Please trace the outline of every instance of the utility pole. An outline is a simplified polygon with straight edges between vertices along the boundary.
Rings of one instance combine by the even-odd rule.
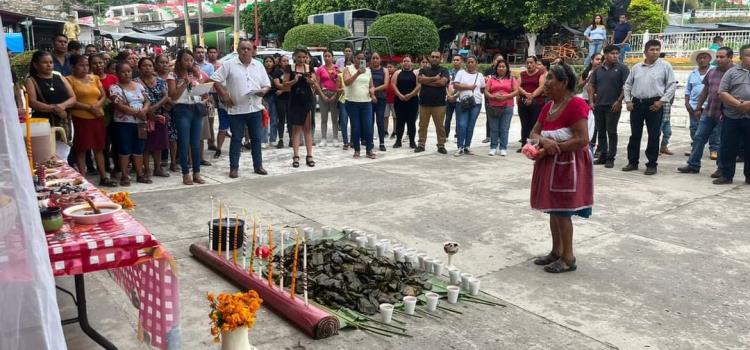
[[[203,15],[202,6],[203,2],[202,0],[198,0],[197,4],[198,6],[198,37],[199,45],[205,48],[204,34],[203,29]]]
[[[255,47],[259,46],[261,42],[259,34],[259,11],[258,0],[255,0],[254,14],[255,34]]]
[[[235,52],[237,52],[240,36],[240,0],[234,0],[234,9],[235,7],[234,16],[234,20],[233,47]]]
[[[193,48],[192,39],[191,28],[190,30],[189,11],[188,4],[187,0],[183,0],[184,12],[185,37],[188,49],[192,50]]]

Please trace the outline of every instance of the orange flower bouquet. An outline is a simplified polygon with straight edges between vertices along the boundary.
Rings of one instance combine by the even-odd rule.
[[[261,305],[262,301],[257,292],[252,289],[245,293],[239,292],[233,294],[223,293],[215,297],[213,293],[208,293],[207,298],[209,302],[211,310],[209,314],[211,329],[211,334],[217,343],[221,341],[220,334],[225,334],[233,331],[239,328],[246,327],[245,334],[247,329],[253,328],[255,321],[255,316]]]

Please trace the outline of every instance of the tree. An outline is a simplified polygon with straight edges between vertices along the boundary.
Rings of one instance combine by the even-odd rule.
[[[486,19],[490,19],[512,29],[522,28],[526,33],[530,43],[529,48],[529,55],[534,54],[534,46],[537,33],[551,25],[562,23],[578,23],[583,20],[583,17],[588,16],[591,10],[597,8],[608,7],[611,1],[589,0],[517,0],[495,1],[471,0],[456,0],[455,4],[458,12],[465,14],[474,14]]]
[[[275,33],[279,36],[279,40],[283,41],[284,37],[288,31],[296,25],[301,23],[296,21],[293,12],[293,0],[273,0],[275,1],[259,3],[260,30],[261,34]],[[255,33],[255,26],[254,5],[248,5],[241,14],[241,24],[247,33]]]
[[[303,24],[290,29],[286,34],[283,44],[283,50],[291,51],[300,46],[314,46],[318,47],[323,46],[327,47],[330,41],[350,36],[352,34],[347,29],[338,26],[325,24]]]
[[[438,48],[440,41],[437,28],[431,20],[420,15],[399,13],[379,17],[369,28],[368,33],[371,36],[384,36],[389,38],[393,51],[397,55],[401,55],[405,54],[418,55],[426,54]],[[375,50],[385,53],[384,48],[380,48],[376,46]]]
[[[641,33],[647,30],[652,33],[657,33],[662,32],[664,27],[668,24],[668,19],[666,15],[659,4],[654,3],[650,0],[632,0],[628,10],[629,22],[632,24],[634,33]]]

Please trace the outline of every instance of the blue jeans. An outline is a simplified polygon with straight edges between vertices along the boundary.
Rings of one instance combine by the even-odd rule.
[[[729,179],[733,179],[735,174],[736,166],[736,158],[740,148],[740,144],[744,144],[745,146],[750,145],[750,119],[738,119],[724,118],[721,127],[721,149],[719,153],[720,167],[723,177]],[[750,179],[750,162],[745,161],[744,164],[744,174],[746,179]]]
[[[475,104],[470,110],[464,110],[459,103],[457,105],[456,112],[458,131],[458,142],[457,140],[458,149],[466,149],[470,148],[474,130],[477,119],[482,107],[481,104]]]
[[[688,113],[689,115],[689,129],[691,141],[691,146],[694,141],[695,135],[697,131],[699,123],[700,123],[700,118],[694,118],[694,113]]]
[[[384,117],[386,105],[386,101],[385,97],[381,98],[378,98],[376,103],[373,103],[372,106],[374,118],[374,122],[377,124],[378,130],[379,144],[384,146],[385,140],[385,134],[386,130],[384,128]]]
[[[505,107],[488,107],[487,113],[490,130],[490,149],[500,148],[502,150],[507,150],[509,138],[509,130],[513,114],[513,106],[509,106]]]
[[[445,124],[446,139],[449,135],[450,133],[450,128],[455,110],[456,110],[456,103],[447,102],[446,105],[446,112],[445,121],[444,126]],[[457,136],[457,130],[455,133],[456,133]]]
[[[618,44],[614,44],[619,47],[619,63],[624,63],[624,60],[628,51],[630,51],[630,45],[627,43],[622,43]]]
[[[589,63],[593,55],[602,51],[602,48],[604,40],[602,39],[595,39],[590,42],[589,45],[588,55],[584,62],[584,67],[588,66]]]
[[[348,116],[347,109],[344,102],[338,102],[339,122],[339,129],[342,135],[342,141],[345,145],[349,143],[348,132]]]
[[[661,128],[662,137],[661,140],[661,147],[664,147],[668,146],[672,134],[671,121],[672,120],[664,120],[666,121],[662,121]]]
[[[188,160],[188,156],[192,155],[192,170],[194,174],[200,172],[201,152],[201,140],[203,124],[203,118],[197,104],[176,104],[173,109],[172,114],[178,135],[178,142],[179,158],[183,176],[189,173]]]
[[[253,162],[253,168],[258,169],[262,167],[262,161],[261,140],[263,131],[262,124],[262,111],[252,113],[235,115],[230,115],[230,128],[231,132],[230,153],[230,170],[234,170],[239,168],[240,149],[242,146],[242,139],[244,135],[244,131],[247,126],[249,130],[251,146],[251,151]]]
[[[276,106],[276,97],[274,94],[270,94],[263,97],[267,103],[270,120],[269,127],[263,129],[263,133],[262,142],[266,142],[275,143],[277,139],[278,114]]]
[[[711,117],[705,115],[701,117],[694,137],[691,154],[687,162],[689,167],[700,170],[701,166],[701,159],[703,155],[704,148],[709,139],[718,138],[718,135],[721,131],[721,126],[717,120]],[[717,165],[719,162],[717,159]]]
[[[346,101],[346,107],[348,115],[351,119],[351,139],[355,152],[359,152],[360,148],[361,140],[365,140],[366,146],[366,151],[369,152],[373,150],[373,129],[372,102],[356,102]]]

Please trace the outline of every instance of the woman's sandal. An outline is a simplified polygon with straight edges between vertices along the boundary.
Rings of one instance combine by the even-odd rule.
[[[315,162],[313,160],[313,156],[306,156],[306,165],[309,167],[313,167],[315,166]]]
[[[539,257],[534,260],[534,264],[536,265],[545,266],[560,259],[560,256],[559,256],[553,252],[551,252],[547,255],[542,257]]]
[[[193,176],[193,182],[199,184],[205,184],[205,180],[203,179],[202,178],[200,174],[196,173],[194,173]]]
[[[294,168],[298,168],[300,166],[299,159],[300,159],[299,156],[293,156],[293,160],[292,165]]]
[[[544,267],[544,271],[551,273],[560,273],[576,271],[577,267],[575,263],[575,258],[571,263],[565,262],[563,258],[561,258]]]
[[[160,177],[170,177],[170,174],[163,171],[162,169],[157,169],[159,170],[154,170],[153,175],[153,176]]]
[[[152,180],[145,176],[138,176],[136,180],[139,183],[150,184],[153,182]]]
[[[170,171],[175,172],[179,172],[180,170],[180,168],[176,165],[178,164],[170,164],[169,169]]]
[[[102,178],[101,180],[100,178],[99,185],[101,187],[117,187],[117,182],[113,180],[110,178]]]
[[[187,174],[183,175],[183,184],[186,185],[193,185],[193,180],[191,175]]]
[[[360,159],[360,153],[358,152],[354,152],[353,158],[356,159]]]
[[[124,187],[128,187],[131,185],[130,178],[128,177],[121,177],[119,184],[120,186]]]

